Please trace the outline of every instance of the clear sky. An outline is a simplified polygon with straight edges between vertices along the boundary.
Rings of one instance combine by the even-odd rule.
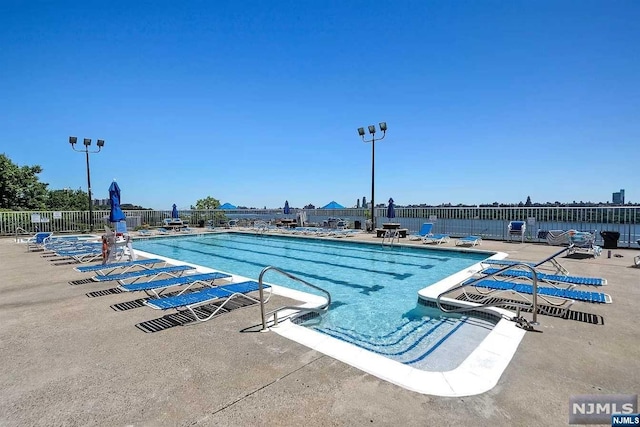
[[[483,1],[273,0],[187,1],[41,1],[5,0],[0,5],[0,151],[19,165],[41,165],[45,170],[39,177],[52,189],[87,188],[84,154],[72,152],[68,136],[106,140],[103,151],[90,157],[93,194],[97,198],[107,198],[110,182],[116,178],[122,190],[122,201],[158,209],[186,208],[208,195],[239,206],[279,208],[287,199],[292,207],[321,206],[333,200],[354,207],[358,198],[371,198],[371,144],[362,142],[356,129],[384,121],[389,125],[386,139],[376,143],[376,204],[393,197],[397,205],[414,204],[520,202],[530,196],[533,202],[608,201],[614,191],[625,188],[627,201],[640,202],[640,1],[590,0]]]

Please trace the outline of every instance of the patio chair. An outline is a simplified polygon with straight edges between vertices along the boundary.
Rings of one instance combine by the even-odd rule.
[[[433,227],[433,223],[423,223],[420,229],[417,233],[414,233],[409,236],[409,240],[421,240],[425,237],[431,234],[431,231]]]
[[[482,238],[479,236],[472,235],[468,236],[462,237],[456,240],[455,245],[458,246],[462,246],[467,245],[472,247],[481,244]]]
[[[239,297],[243,297],[248,299],[253,302],[259,302],[259,299],[248,295],[259,290],[259,283],[251,280],[246,282],[236,283],[204,289],[200,291],[162,298],[144,300],[144,304],[154,309],[164,310],[171,309],[177,309],[180,311],[189,311],[197,321],[207,321],[223,310],[227,311],[224,305]],[[199,306],[216,303],[214,310],[196,310]],[[265,284],[262,289],[269,290],[269,294],[263,303],[268,302],[271,294],[271,287]]]
[[[511,241],[514,236],[520,236],[521,243],[523,242],[526,229],[526,223],[523,221],[510,221],[508,225],[508,230],[509,240]]]
[[[215,272],[210,273],[206,273],[180,276],[146,282],[119,285],[118,289],[127,292],[143,291],[150,297],[160,298],[164,292],[175,287],[184,285],[188,285],[180,291],[177,295],[181,295],[187,291],[192,289],[193,285],[200,285],[208,287],[214,286],[214,281],[221,279],[228,279],[233,276],[225,273]]]

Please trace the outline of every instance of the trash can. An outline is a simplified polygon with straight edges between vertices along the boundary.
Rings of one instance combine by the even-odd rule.
[[[606,249],[617,249],[617,245],[620,234],[619,232],[611,231],[601,231],[600,234],[604,241],[603,248]]]
[[[357,220],[355,220],[354,223],[354,229],[359,230],[361,230],[361,221]]]
[[[206,220],[202,219],[198,221],[198,225],[200,228],[204,228],[205,222],[205,221]]]

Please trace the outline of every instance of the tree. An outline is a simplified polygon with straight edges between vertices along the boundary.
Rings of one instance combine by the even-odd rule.
[[[46,204],[46,208],[50,210],[61,210],[77,211],[88,210],[88,197],[87,193],[80,189],[75,190],[67,189],[61,190],[53,190],[49,191]]]
[[[0,154],[0,209],[25,210],[36,210],[45,208],[48,195],[47,188],[48,184],[40,182],[37,175],[42,172],[41,166],[19,166],[15,164],[4,154]]]
[[[214,198],[210,196],[206,197],[207,198],[197,200],[196,202],[195,209],[200,210],[205,210],[218,209],[221,205],[219,200]],[[192,208],[193,210],[193,205]]]
[[[530,196],[528,196],[525,203],[525,206],[529,207],[532,206],[532,202]]]

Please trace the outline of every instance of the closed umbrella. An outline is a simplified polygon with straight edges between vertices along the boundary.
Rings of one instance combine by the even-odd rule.
[[[391,198],[390,198],[388,203],[387,214],[387,218],[390,219],[395,218],[395,211],[394,200]]]
[[[120,203],[121,197],[121,192],[119,187],[115,179],[111,184],[109,188],[110,208],[110,214],[109,219],[111,223],[116,223],[125,219],[126,217],[124,213],[121,209]]]
[[[179,219],[179,215],[176,204],[173,204],[172,209],[172,219]]]
[[[289,215],[290,213],[290,207],[288,201],[285,201],[285,203],[284,207],[283,212],[285,215]]]

